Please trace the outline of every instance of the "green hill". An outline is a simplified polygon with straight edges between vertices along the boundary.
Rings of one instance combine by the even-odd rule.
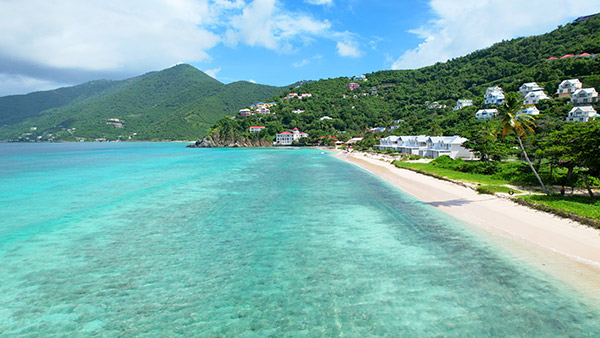
[[[121,81],[94,81],[82,85],[50,91],[18,96],[0,97],[0,139],[23,140],[47,139],[66,140],[105,138],[111,140],[177,140],[194,139],[205,134],[214,123],[225,115],[252,103],[270,98],[282,92],[283,88],[255,84],[247,82],[238,82],[225,85],[193,67],[189,65],[178,65],[168,69]]]
[[[585,86],[600,89],[600,57],[567,58],[555,60],[547,60],[551,57],[560,57],[565,54],[600,53],[600,16],[595,16],[585,21],[573,22],[544,35],[520,38],[498,43],[489,48],[477,51],[463,57],[415,70],[388,70],[366,74],[367,81],[354,81],[348,78],[327,79],[304,84],[293,91],[310,93],[314,96],[309,100],[284,99],[286,91],[280,97],[278,106],[272,109],[278,116],[256,116],[238,120],[223,119],[214,126],[213,134],[236,134],[240,137],[260,137],[273,140],[275,133],[296,127],[309,134],[313,142],[322,136],[336,136],[341,139],[367,135],[370,128],[395,126],[394,134],[463,134],[478,127],[482,122],[474,119],[475,110],[483,108],[483,96],[488,86],[502,86],[506,92],[515,91],[525,82],[537,82],[552,96],[561,80],[578,77]],[[566,99],[551,99],[538,105],[542,119],[563,122],[571,105]],[[472,99],[476,105],[457,111],[452,110],[458,99]],[[247,133],[247,126],[256,124],[265,125],[266,129],[258,135]],[[361,87],[352,91],[348,87],[349,82],[357,82]],[[441,108],[428,109],[428,103],[438,102]],[[290,112],[296,109],[306,110],[299,115]],[[319,120],[328,115],[332,120]]]

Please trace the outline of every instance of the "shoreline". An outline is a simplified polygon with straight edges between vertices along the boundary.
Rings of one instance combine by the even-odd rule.
[[[600,306],[600,231],[579,223],[521,205],[509,200],[491,195],[482,195],[467,187],[457,184],[396,167],[388,162],[372,158],[361,152],[346,153],[337,150],[329,149],[332,155],[338,159],[355,165],[375,175],[411,196],[444,212],[465,223],[470,229],[500,246],[516,258],[571,285],[587,296],[594,298],[596,304]]]

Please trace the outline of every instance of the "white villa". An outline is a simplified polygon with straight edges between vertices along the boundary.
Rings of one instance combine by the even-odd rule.
[[[598,94],[595,88],[581,88],[574,91],[571,97],[571,100],[573,104],[586,104],[598,102]]]
[[[298,128],[294,128],[291,132],[287,131],[280,133],[276,135],[276,141],[273,143],[276,145],[292,145],[293,142],[298,140],[303,137],[308,137],[308,134],[299,131]]]
[[[256,110],[256,112],[260,114],[270,114],[270,109],[266,108],[267,107],[263,107]]]
[[[568,97],[578,89],[582,89],[582,83],[577,79],[568,79],[570,80],[565,80],[560,83],[558,87],[557,94],[559,98]]]
[[[596,118],[600,118],[600,116],[592,106],[581,106],[572,108],[568,115],[566,119],[567,122],[588,122],[591,118],[591,120],[595,120]]]
[[[520,92],[523,96],[527,96],[530,92],[540,91],[542,91],[545,89],[541,87],[535,82],[531,82],[529,83],[524,83],[519,89],[519,94]]]
[[[421,135],[417,136],[389,136],[380,140],[379,150],[394,150],[413,155],[436,158],[443,155],[447,155],[453,159],[460,157],[466,159],[475,159],[474,155],[470,150],[463,147],[462,144],[468,139],[458,136],[432,136]]]
[[[297,114],[303,113],[306,111],[301,109],[295,109],[297,110],[293,110],[290,112]]]
[[[503,91],[501,87],[496,86],[494,87],[489,87],[486,91],[485,95],[484,96],[485,100],[485,104],[490,105],[500,105],[504,103],[505,96]]]
[[[534,106],[529,106],[524,109],[518,112],[517,115],[521,114],[538,115],[540,114],[540,111]]]
[[[524,99],[524,105],[534,105],[538,103],[539,101],[548,99],[550,98],[546,95],[544,91],[538,90],[540,91],[532,91],[527,94],[526,95]]]
[[[498,110],[496,109],[480,109],[482,110],[478,110],[475,115],[476,119],[480,120],[481,119],[486,119],[484,120],[490,119],[498,115]]]
[[[241,109],[239,112],[240,116],[243,117],[247,117],[253,114],[253,112],[249,109],[245,108],[247,109]]]
[[[249,132],[259,132],[265,129],[265,126],[250,126],[249,128]]]
[[[458,99],[456,106],[452,109],[455,111],[457,111],[468,106],[473,106],[473,101],[471,100],[464,99],[460,99],[459,101]]]

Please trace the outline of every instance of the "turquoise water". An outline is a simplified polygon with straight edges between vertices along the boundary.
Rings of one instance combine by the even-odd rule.
[[[182,144],[0,144],[0,336],[72,337],[76,336],[137,337],[195,336],[200,337],[320,337],[324,336],[465,337],[533,336],[538,337],[600,337],[600,309],[575,292],[544,275],[530,269],[465,231],[460,223],[397,190],[368,173],[313,149],[185,149]]]

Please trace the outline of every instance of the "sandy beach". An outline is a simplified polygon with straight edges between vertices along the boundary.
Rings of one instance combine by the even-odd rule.
[[[507,248],[508,252],[531,265],[555,276],[571,284],[600,301],[600,231],[578,223],[519,205],[507,199],[490,195],[481,195],[472,189],[456,184],[395,167],[390,163],[367,154],[358,152],[348,153],[336,151],[335,156],[340,159],[354,164],[372,173],[418,199],[464,222],[477,232]]]

